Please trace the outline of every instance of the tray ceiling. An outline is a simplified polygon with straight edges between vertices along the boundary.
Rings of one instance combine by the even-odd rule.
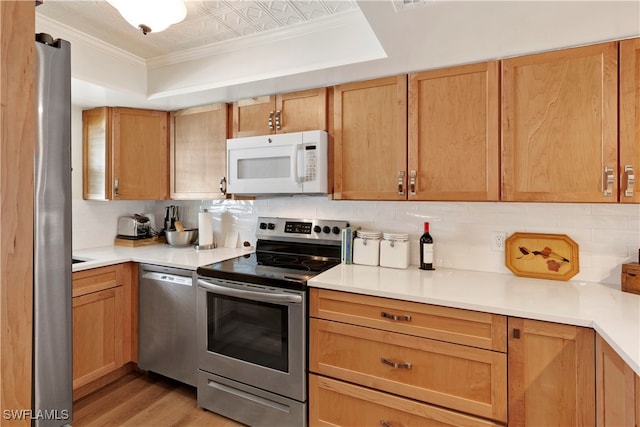
[[[36,9],[38,15],[46,17],[146,60],[244,37],[320,21],[358,8],[356,1],[346,0],[337,1],[317,0],[295,1],[291,0],[277,1],[199,0],[186,0],[187,14],[186,19],[162,32],[145,35],[127,23],[120,15],[118,11],[105,1],[89,1],[47,0]]]

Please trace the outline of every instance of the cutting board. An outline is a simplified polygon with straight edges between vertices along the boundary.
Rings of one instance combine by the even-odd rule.
[[[579,272],[579,255],[578,244],[565,234],[525,233],[517,232],[508,237],[505,243],[505,264],[516,276],[558,280],[568,280]]]

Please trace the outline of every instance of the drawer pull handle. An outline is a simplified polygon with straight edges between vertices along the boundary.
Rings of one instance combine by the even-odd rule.
[[[380,425],[383,427],[402,427],[402,425],[398,423],[395,423],[388,421],[382,419],[381,421],[380,419]]]
[[[410,322],[411,320],[411,316],[409,315],[398,315],[392,314],[385,312],[381,312],[381,317],[392,320],[397,321],[403,321]]]
[[[397,363],[390,360],[386,358],[381,358],[381,362],[396,369],[411,369],[412,365],[412,364],[407,362],[401,363]]]

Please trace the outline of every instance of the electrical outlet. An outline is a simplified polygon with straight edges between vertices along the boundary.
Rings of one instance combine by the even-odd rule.
[[[506,234],[505,232],[492,232],[491,235],[491,250],[495,252],[504,252],[505,248],[505,244]]]

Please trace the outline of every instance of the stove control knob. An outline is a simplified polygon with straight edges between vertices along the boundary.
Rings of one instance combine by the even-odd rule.
[[[274,230],[275,228],[275,224],[273,223],[268,223],[268,229],[270,230]]]
[[[332,229],[332,233],[338,235],[336,234],[340,234],[341,231],[339,227],[335,226]]]
[[[263,222],[262,221],[259,225],[259,227],[262,231],[263,230],[267,229],[267,224]]]
[[[323,230],[322,229],[319,225],[315,225],[313,229],[313,230],[315,233],[319,233]]]
[[[328,226],[324,226],[322,230],[324,233],[328,233],[327,234],[331,232],[331,228]]]

